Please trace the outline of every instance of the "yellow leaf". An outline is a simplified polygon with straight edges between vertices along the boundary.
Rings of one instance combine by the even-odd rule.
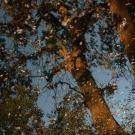
[[[61,46],[63,47],[59,50],[60,54],[66,58],[68,57],[69,53],[66,48],[65,46]]]
[[[59,11],[61,14],[67,14],[67,10],[64,6],[60,6]]]
[[[74,63],[72,61],[69,61],[68,63],[67,61],[66,68],[70,73],[74,68]]]
[[[72,57],[77,57],[79,55],[80,51],[79,49],[74,49],[71,54],[72,54]]]

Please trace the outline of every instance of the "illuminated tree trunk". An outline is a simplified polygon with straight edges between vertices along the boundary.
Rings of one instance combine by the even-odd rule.
[[[120,126],[116,121],[112,115],[102,95],[101,96],[101,91],[97,86],[95,81],[87,67],[87,62],[84,55],[85,49],[85,41],[80,37],[82,39],[78,39],[84,43],[82,44],[84,45],[79,46],[79,42],[78,40],[72,43],[74,48],[77,48],[71,52],[71,53],[67,51],[65,47],[63,47],[63,50],[60,50],[60,53],[64,56],[65,60],[64,62],[59,65],[58,64],[57,70],[55,67],[55,71],[58,71],[64,68],[70,72],[71,72],[73,76],[77,82],[80,89],[83,95],[84,95],[85,101],[86,104],[91,113],[93,122],[100,135],[126,135],[126,133]],[[74,38],[72,39],[77,39],[74,35]]]
[[[100,92],[100,90],[97,86],[93,78],[90,74],[90,73],[86,68],[86,66],[81,66],[79,70],[73,70],[72,73],[76,80],[80,88],[80,89],[85,96],[86,102],[86,104],[89,109],[91,113],[93,122],[95,126],[99,132],[100,135],[118,135],[126,135],[125,131],[123,130],[115,120],[111,113]],[[85,60],[81,58],[82,64],[83,65],[85,65]]]
[[[129,12],[128,8],[125,6],[129,3],[126,3],[126,1],[121,1],[121,2],[118,0],[108,0],[108,3],[110,7],[111,12],[115,15],[116,15],[118,22],[117,26],[117,30],[119,34],[121,40],[125,45],[125,51],[130,62],[131,62],[134,73],[135,71],[135,27],[133,19],[134,19],[134,15],[133,17]]]
[[[91,73],[88,69],[87,61],[85,58],[84,54],[86,50],[86,48],[84,36],[85,31],[88,29],[87,24],[88,26],[87,22],[88,18],[92,15],[90,13],[86,13],[84,17],[80,18],[78,21],[74,26],[75,30],[71,31],[72,35],[72,47],[75,48],[76,48],[78,54],[75,57],[74,52],[74,48],[69,57],[63,55],[65,59],[65,64],[62,64],[68,67],[68,61],[71,65],[71,62],[74,66],[74,68],[70,69],[70,71],[76,80],[81,91],[84,94],[85,98],[85,102],[91,113],[93,122],[100,135],[125,135],[127,134],[116,121],[112,115],[110,110],[107,105],[102,95],[101,94],[101,90],[98,88],[96,83]],[[79,24],[80,21],[82,23],[80,24],[84,24],[84,26]],[[77,33],[79,32],[76,33],[77,30],[81,32]],[[96,11],[93,10],[91,13]],[[67,58],[71,60],[66,60]],[[80,42],[82,42],[81,46],[80,43]]]
[[[98,88],[95,81],[87,67],[87,62],[86,62],[84,54],[85,46],[82,46],[77,48],[79,48],[78,52],[77,50],[75,51],[79,53],[77,54],[79,55],[75,55],[74,51],[70,53],[66,50],[60,51],[60,53],[64,55],[65,61],[54,68],[54,72],[56,72],[64,68],[70,72],[71,72],[73,76],[77,82],[80,89],[83,95],[84,95],[85,101],[86,104],[91,113],[93,122],[100,135],[125,135],[127,134],[120,126],[116,121],[112,115],[102,95],[101,94],[101,89]],[[75,57],[75,58],[73,57],[74,55]],[[69,56],[67,55],[69,54]],[[72,66],[73,65],[75,66]]]

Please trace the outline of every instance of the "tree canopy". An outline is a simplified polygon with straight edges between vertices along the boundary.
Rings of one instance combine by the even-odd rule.
[[[20,0],[0,0],[0,86],[0,134],[26,134],[74,135],[120,135],[135,134],[135,110],[133,104],[135,100],[134,96],[135,48],[134,44],[135,34],[135,2],[131,0]],[[126,78],[130,83],[131,88],[126,88],[129,94],[122,105],[115,105],[111,99],[115,98],[121,100],[122,98],[119,88],[118,83],[119,78]],[[125,112],[130,114],[123,114],[124,117],[121,124],[118,119],[123,112],[122,106]],[[38,105],[42,95],[44,95],[45,103]],[[53,109],[48,115],[44,113],[51,105]],[[110,81],[106,80],[106,71],[109,75]],[[119,110],[118,114],[114,114],[113,108]],[[46,97],[51,97],[52,104]],[[103,81],[98,81],[99,76]],[[122,93],[127,92],[123,88]],[[125,104],[131,104],[131,108]],[[122,103],[117,101],[117,104]],[[42,106],[43,111],[39,106]],[[100,74],[97,73],[101,70]]]

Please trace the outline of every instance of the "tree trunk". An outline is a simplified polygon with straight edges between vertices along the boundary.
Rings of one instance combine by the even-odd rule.
[[[65,54],[65,61],[54,68],[54,72],[57,72],[63,68],[67,69],[67,71],[69,66],[71,63],[75,66],[73,68],[69,70],[75,79],[83,95],[84,95],[85,101],[86,104],[91,113],[93,122],[100,135],[125,135],[127,134],[120,126],[116,121],[112,115],[102,95],[101,94],[101,89],[98,88],[94,79],[91,75],[91,73],[88,69],[87,63],[84,55],[85,45],[84,46],[78,47],[80,51],[77,52],[79,52],[78,56],[75,57],[77,58],[73,58],[71,53],[68,57]],[[66,52],[65,49],[64,52]],[[70,59],[67,59],[68,58]]]
[[[92,74],[86,69],[86,65],[85,67],[83,66],[84,67],[78,70],[75,69],[72,73],[78,84],[80,88],[80,89],[85,96],[86,100],[86,104],[89,109],[91,113],[93,122],[98,131],[100,135],[126,135],[125,131],[124,131],[116,121],[112,115],[105,101],[100,92],[100,90],[97,86],[93,78],[90,74]],[[85,65],[85,61],[86,60],[82,59],[83,62],[82,65]]]
[[[128,7],[126,5],[126,1],[121,1],[121,2],[118,0],[108,0],[108,3],[110,7],[111,12],[117,17],[117,30],[119,34],[121,40],[125,45],[125,52],[129,60],[132,65],[132,68],[135,73],[135,25],[133,19],[134,19],[134,15],[133,17],[129,12]]]
[[[69,69],[66,67],[73,67],[68,70],[72,73],[73,76],[76,80],[81,91],[84,95],[86,100],[86,102],[85,102],[92,115],[92,119],[94,124],[100,135],[125,135],[127,134],[120,126],[116,121],[112,115],[102,95],[101,94],[101,90],[98,88],[97,87],[96,83],[93,78],[90,71],[88,69],[87,62],[84,55],[86,48],[85,44],[84,35],[85,32],[88,28],[88,20],[90,17],[92,12],[94,12],[96,12],[94,10],[90,13],[84,15],[84,17],[78,19],[78,21],[76,22],[76,17],[73,21],[77,23],[71,23],[74,27],[74,29],[70,31],[72,36],[72,45],[73,49],[76,48],[78,54],[76,56],[74,52],[68,53],[64,47],[64,51],[60,51],[60,53],[64,56],[65,60],[66,61],[61,64],[62,68],[64,65],[67,70]],[[76,32],[77,30],[81,32],[77,33]],[[81,42],[82,44],[80,45],[79,43]]]

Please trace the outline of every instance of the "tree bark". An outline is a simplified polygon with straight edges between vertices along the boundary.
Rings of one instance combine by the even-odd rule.
[[[101,92],[100,88],[98,88],[96,83],[91,73],[88,69],[87,61],[85,58],[84,54],[86,50],[86,46],[84,36],[85,31],[89,30],[88,29],[88,19],[90,18],[91,14],[89,13],[88,15],[86,14],[77,21],[79,22],[74,25],[74,28],[79,30],[80,32],[80,34],[79,35],[75,33],[74,34],[75,30],[72,31],[73,48],[77,48],[79,49],[78,53],[79,52],[78,56],[76,56],[76,60],[74,57],[74,68],[71,72],[74,77],[76,80],[81,91],[85,96],[86,100],[86,104],[91,113],[93,122],[98,131],[100,135],[125,135],[127,134],[122,128],[116,121],[113,116],[102,95],[101,96]],[[76,63],[77,59],[80,59],[80,63],[77,65]],[[78,44],[82,41],[82,45]],[[94,11],[90,12],[93,13]],[[66,61],[65,66],[67,63]],[[83,25],[84,23],[84,27]]]
[[[105,101],[100,92],[100,90],[97,86],[91,74],[86,67],[86,61],[85,60],[82,55],[81,59],[83,63],[81,64],[85,66],[83,66],[78,70],[73,70],[72,73],[77,82],[79,87],[81,91],[85,96],[86,100],[86,104],[89,109],[91,113],[93,122],[98,131],[100,135],[126,135],[126,133],[120,126],[116,121],[112,115],[111,112],[108,107]]]
[[[70,64],[71,60],[74,64],[74,68],[73,69],[69,71],[73,76],[77,82],[78,86],[79,86],[80,90],[84,96],[85,102],[88,108],[91,113],[92,119],[95,126],[99,133],[99,135],[127,135],[127,134],[121,127],[117,122],[112,115],[110,110],[107,105],[101,93],[101,89],[97,87],[96,83],[91,75],[91,74],[87,67],[87,63],[83,54],[83,48],[80,47],[80,52],[79,56],[75,56],[77,57],[75,58],[69,56],[70,60],[66,60],[57,66],[53,69],[53,74],[59,71],[64,68],[68,70],[67,65]],[[77,65],[76,63],[77,59],[80,59],[80,64]]]
[[[112,115],[110,110],[107,105],[101,93],[101,89],[97,87],[96,83],[93,78],[90,71],[88,69],[87,63],[84,55],[85,45],[84,45],[80,47],[78,45],[79,50],[79,54],[75,57],[73,57],[72,53],[74,52],[68,53],[69,55],[70,56],[64,55],[65,61],[60,64],[53,69],[53,74],[54,74],[64,68],[70,72],[72,72],[71,73],[75,79],[80,89],[80,90],[84,96],[86,105],[91,113],[93,122],[100,135],[125,135],[127,134],[117,122]],[[73,64],[74,66],[73,68],[69,70],[69,68],[68,68],[70,64]],[[63,51],[67,53],[65,50]]]
[[[55,70],[56,72],[63,68],[64,68],[67,70],[69,70],[77,82],[79,87],[81,91],[85,97],[85,102],[92,115],[92,119],[94,124],[100,135],[125,135],[127,134],[122,128],[116,121],[112,115],[110,110],[107,105],[102,95],[101,94],[101,90],[97,87],[96,83],[93,78],[90,71],[88,69],[87,62],[84,55],[86,49],[84,37],[84,34],[88,27],[88,20],[91,15],[92,12],[97,12],[94,10],[90,13],[86,14],[80,18],[76,21],[76,18],[74,18],[71,23],[75,28],[68,32],[72,33],[72,48],[75,48],[79,50],[78,52],[76,49],[77,55],[72,55],[74,54],[74,50],[73,52],[69,52],[64,48],[63,52],[61,49],[60,53],[64,56],[65,60],[66,61],[62,63],[56,68],[54,68],[54,72]],[[81,32],[77,33],[76,32],[77,30]],[[78,43],[82,42],[82,44],[81,45]],[[75,22],[77,23],[72,23],[73,22]]]
[[[132,68],[135,74],[135,25],[133,20],[134,18],[135,17],[131,15],[126,5],[126,1],[124,0],[125,1],[115,0],[108,0],[108,3],[110,7],[110,11],[116,16],[118,21],[117,24],[117,30],[119,34],[120,39],[125,45],[125,52],[129,60],[132,65]]]

